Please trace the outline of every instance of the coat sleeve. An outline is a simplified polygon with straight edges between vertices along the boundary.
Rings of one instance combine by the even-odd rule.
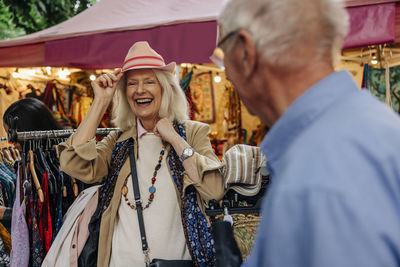
[[[223,180],[220,169],[224,166],[215,154],[208,136],[210,129],[207,124],[196,122],[191,122],[187,127],[187,141],[194,149],[197,155],[197,169],[201,181],[197,183],[193,182],[185,171],[184,178],[184,183],[183,192],[185,192],[187,187],[193,185],[199,194],[206,207],[209,200],[216,199],[217,201],[221,200],[224,194]]]
[[[74,137],[74,134],[65,142],[59,144],[60,156],[60,170],[66,173],[72,177],[76,178],[86,183],[91,183],[100,182],[108,173],[108,168],[110,165],[112,151],[114,147],[118,136],[118,132],[112,132],[98,143],[94,138],[85,143],[78,145],[72,145],[72,141]]]

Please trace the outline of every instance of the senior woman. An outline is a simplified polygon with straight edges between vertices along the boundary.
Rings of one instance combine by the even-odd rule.
[[[97,261],[98,266],[144,266],[145,257],[142,246],[137,213],[134,198],[129,157],[129,150],[133,147],[135,153],[138,181],[143,203],[143,215],[150,259],[156,258],[176,260],[193,260],[194,266],[214,266],[214,247],[209,223],[204,213],[204,205],[211,199],[221,200],[223,193],[223,181],[219,170],[223,166],[214,153],[208,137],[209,127],[205,124],[188,120],[188,103],[174,75],[175,63],[165,64],[163,58],[151,48],[147,42],[137,42],[130,48],[122,68],[114,72],[101,75],[92,84],[95,97],[89,112],[75,133],[64,143],[60,145],[62,151],[60,160],[61,170],[87,183],[103,182],[99,202],[102,210]],[[97,126],[114,96],[114,123],[122,130],[122,134],[112,133],[96,144],[94,138]]]

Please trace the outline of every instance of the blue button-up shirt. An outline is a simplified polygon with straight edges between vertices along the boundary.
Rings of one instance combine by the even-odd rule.
[[[291,105],[270,130],[260,146],[267,159],[272,182],[263,202],[262,217],[252,253],[244,264],[246,266],[290,267],[295,266],[314,267],[369,267],[400,266],[400,119],[391,109],[373,97],[365,90],[359,90],[348,71],[333,73],[309,89]]]

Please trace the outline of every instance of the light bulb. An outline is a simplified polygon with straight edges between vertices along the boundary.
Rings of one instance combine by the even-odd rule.
[[[30,69],[26,71],[28,72],[27,73],[32,76],[36,74],[36,71],[34,69]]]
[[[17,72],[13,72],[12,75],[13,78],[18,78],[22,76]]]
[[[221,81],[221,77],[218,75],[214,77],[214,81],[217,83],[220,83]]]
[[[69,74],[70,76],[70,72],[68,70],[64,70],[64,69],[60,71],[59,70],[58,74],[61,79],[66,79]]]
[[[97,78],[96,77],[95,75],[90,75],[90,80],[93,81]]]
[[[379,62],[375,59],[372,59],[371,62],[371,64],[375,64],[374,65],[378,63]]]
[[[51,67],[49,66],[47,67],[46,68],[46,72],[49,74],[51,74]]]

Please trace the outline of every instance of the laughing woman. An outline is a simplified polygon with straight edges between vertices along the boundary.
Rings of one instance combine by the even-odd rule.
[[[204,214],[204,205],[211,199],[221,200],[223,193],[223,184],[219,169],[223,166],[214,153],[208,137],[209,129],[208,125],[188,120],[188,106],[185,96],[174,75],[175,63],[165,64],[163,58],[151,48],[147,42],[137,42],[129,50],[122,68],[113,73],[108,73],[100,76],[92,84],[95,97],[89,112],[75,133],[64,143],[60,145],[62,151],[60,161],[62,171],[87,183],[102,182],[97,213],[101,216],[97,262],[98,266],[144,266],[147,253],[150,260],[155,258],[173,260],[192,260],[194,266],[214,266],[213,242],[209,224]],[[132,148],[135,154],[139,189],[143,206],[143,218],[148,250],[142,248],[143,235],[140,231],[138,215],[134,194],[129,154]],[[114,97],[114,104],[113,116],[115,125],[123,132],[110,134],[97,144],[94,138],[96,130],[103,115]]]

